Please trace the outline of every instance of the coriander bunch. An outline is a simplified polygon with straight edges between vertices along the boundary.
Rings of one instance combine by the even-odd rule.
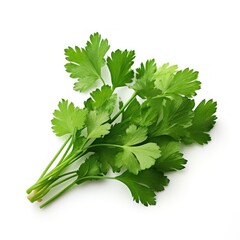
[[[110,47],[107,39],[103,39],[98,32],[92,35],[84,48],[74,47],[65,49],[67,63],[65,67],[71,78],[76,79],[74,90],[81,92],[94,88],[89,97],[84,103],[83,110],[67,100],[62,99],[53,114],[52,125],[53,132],[59,137],[66,136],[65,142],[47,166],[37,181],[27,191],[28,199],[32,202],[45,200],[40,207],[45,207],[63,194],[71,189],[88,181],[109,179],[121,182],[128,187],[135,201],[146,205],[155,205],[156,192],[162,191],[169,181],[166,175],[169,172],[183,169],[187,161],[181,152],[181,144],[190,144],[194,143],[205,144],[211,140],[209,133],[216,121],[216,102],[203,100],[196,107],[193,99],[201,84],[198,80],[198,72],[190,69],[179,70],[177,65],[164,64],[158,67],[154,59],[148,60],[140,65],[134,72],[132,68],[136,52],[125,50],[117,50],[105,57]],[[133,94],[127,102],[123,104],[115,90],[121,87],[133,89]],[[107,85],[102,75],[102,69],[106,65],[111,75],[111,85]],[[61,187],[60,191],[51,196],[55,186]],[[72,163],[79,166],[75,169],[71,169]],[[102,86],[95,88],[98,81]],[[115,173],[110,175],[109,171]]]

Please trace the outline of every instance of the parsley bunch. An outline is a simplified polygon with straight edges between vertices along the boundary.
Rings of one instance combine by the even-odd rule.
[[[121,182],[128,187],[135,201],[146,205],[155,205],[156,192],[162,191],[169,181],[165,174],[169,172],[183,169],[187,161],[180,150],[182,144],[190,144],[195,143],[204,144],[211,140],[209,133],[216,121],[216,102],[203,100],[196,107],[193,99],[201,84],[198,80],[198,72],[190,69],[179,70],[177,65],[164,64],[158,68],[154,59],[147,61],[134,71],[132,67],[134,62],[135,51],[117,50],[105,57],[110,47],[107,39],[102,39],[100,34],[96,33],[92,35],[84,48],[74,47],[65,49],[67,63],[65,67],[71,78],[76,79],[74,90],[83,92],[93,88],[99,81],[103,85],[90,93],[91,97],[84,102],[83,110],[67,100],[61,100],[53,114],[52,125],[53,132],[58,136],[67,136],[66,141],[43,172],[37,182],[27,190],[28,198],[31,202],[40,201],[53,189],[57,186],[62,186],[62,190],[46,200],[40,207],[44,207],[72,188],[88,181],[109,179]],[[135,91],[126,103],[122,103],[115,90],[121,87],[129,88]],[[102,74],[102,67],[108,67],[111,78],[111,85],[106,84]],[[70,170],[73,163],[79,167]]]

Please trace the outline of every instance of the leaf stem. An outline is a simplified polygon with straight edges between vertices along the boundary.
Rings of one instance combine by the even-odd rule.
[[[105,176],[87,176],[82,178],[81,178],[77,180],[77,182],[82,180],[89,179],[108,179],[115,180],[116,178],[115,177]]]
[[[97,147],[110,147],[123,148],[123,146],[114,144],[108,144],[102,143],[104,144],[97,144],[91,145],[88,147],[87,148],[87,149]]]
[[[62,146],[50,162],[42,173],[38,180],[40,180],[46,173],[52,165],[62,151],[72,137],[73,136],[69,136],[69,138],[64,142]]]
[[[68,177],[60,181],[55,183],[51,186],[49,187],[53,188],[66,181],[71,179],[78,176],[76,175],[78,174],[74,174],[74,175]]]
[[[61,191],[48,200],[39,207],[42,208],[46,206],[62,195],[69,190],[74,187],[75,184],[76,186],[76,180],[74,181]]]
[[[61,178],[68,175],[73,174],[75,173],[76,175],[77,171],[70,171],[72,172],[68,172],[63,174],[59,176],[58,175],[57,181],[60,177]]]
[[[67,191],[74,187],[74,185],[75,185],[82,180],[89,179],[107,179],[116,180],[116,178],[115,177],[105,176],[88,176],[78,179],[75,180],[75,181],[68,185],[68,186],[58,193],[41,205],[40,208],[43,208],[55,200],[62,195]],[[57,184],[59,184],[70,179],[71,178],[76,177],[76,175],[65,179],[62,181]],[[57,185],[56,183],[55,185],[51,186],[53,187]]]
[[[30,199],[28,199],[32,202],[34,202],[40,199],[44,196],[50,191],[49,187],[51,184],[51,182],[47,183],[40,191],[36,192],[36,194],[34,194],[34,196]]]
[[[101,77],[103,76],[99,76],[100,80],[102,81],[103,85],[107,85],[106,84],[103,78]]]
[[[60,184],[64,182],[73,178],[73,177],[77,177],[76,171],[72,171],[61,175],[56,178],[57,179],[52,179],[48,182],[37,192],[36,193],[31,199],[28,199],[32,202],[33,202],[45,196],[51,189]],[[60,181],[56,182],[56,181],[65,176],[69,175],[71,174],[75,174],[73,175],[63,179]]]
[[[37,188],[38,188],[46,183],[50,177],[52,177],[63,170],[64,168],[68,166],[72,163],[74,162],[82,156],[82,154],[76,155],[78,154],[71,156],[70,156],[66,162],[66,160],[60,164],[61,165],[55,167],[54,169],[44,176],[38,181],[27,190],[27,193],[29,193],[33,190]]]
[[[60,160],[57,165],[57,166],[61,164],[65,159],[66,156],[71,148],[73,144],[73,137],[68,147]]]
[[[125,103],[119,111],[109,122],[111,123],[115,121],[118,117],[125,109],[136,97],[137,96],[137,92],[134,92],[130,99]]]

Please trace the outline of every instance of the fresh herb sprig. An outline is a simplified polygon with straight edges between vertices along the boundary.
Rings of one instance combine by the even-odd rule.
[[[96,33],[92,35],[84,48],[74,47],[65,49],[67,63],[65,67],[71,78],[76,79],[74,90],[81,92],[94,88],[99,81],[103,85],[90,92],[90,98],[85,101],[83,110],[64,99],[59,102],[57,110],[53,112],[52,127],[53,131],[58,137],[67,136],[65,142],[45,169],[37,181],[27,191],[30,202],[41,201],[57,186],[63,189],[45,201],[40,207],[45,207],[70,189],[85,182],[95,180],[113,179],[123,183],[128,187],[135,201],[146,205],[155,205],[156,192],[162,191],[169,181],[165,174],[169,172],[183,169],[187,161],[181,152],[181,144],[190,144],[194,143],[205,144],[211,140],[209,133],[216,121],[216,102],[203,100],[196,107],[193,99],[202,84],[198,80],[198,72],[190,69],[179,70],[177,65],[164,64],[158,68],[154,59],[148,60],[134,71],[133,67],[135,52],[126,50],[117,50],[105,57],[110,47],[107,39],[102,39],[100,34]],[[134,90],[131,98],[124,104],[118,96],[115,90],[120,87],[125,87]],[[107,85],[102,73],[102,67],[108,67],[111,78],[111,85]],[[79,167],[74,170],[69,170],[70,165],[77,162]]]

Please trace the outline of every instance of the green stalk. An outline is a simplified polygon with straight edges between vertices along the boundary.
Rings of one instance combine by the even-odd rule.
[[[79,178],[77,182],[82,180],[89,179],[103,179],[101,180],[108,179],[115,180],[116,178],[115,177],[105,176],[88,176],[84,177],[80,179]]]
[[[54,162],[62,151],[72,137],[72,140],[67,149],[65,152],[57,165],[58,166],[65,160],[66,156],[71,148],[73,144],[73,136],[70,136],[64,143],[57,153],[48,165],[41,175],[36,183],[31,187],[27,190],[27,193],[29,193],[34,189],[33,186],[37,186],[42,185],[38,183],[43,183],[43,180],[47,179],[46,176],[51,176],[51,174],[47,174],[45,177],[45,175]],[[53,173],[52,172],[57,169],[55,168],[49,173]]]
[[[68,177],[58,182],[57,182],[51,186],[51,189],[61,184],[62,183],[75,177],[77,177],[77,174],[75,174],[73,175]]]
[[[70,184],[65,188],[61,191],[48,200],[39,207],[42,208],[46,206],[62,195],[69,190],[74,187],[75,184],[76,186],[76,180]]]
[[[73,144],[73,137],[68,147],[60,160],[57,165],[57,166],[61,164],[65,159],[66,156],[71,148]]]
[[[37,193],[32,199],[32,203],[33,202],[44,197],[51,189],[71,179],[78,176],[76,175],[78,174],[74,174],[74,175],[68,177],[60,181],[55,183],[56,184],[51,185],[52,183],[46,185],[41,192]]]
[[[118,117],[125,109],[136,97],[137,96],[137,92],[134,92],[130,99],[126,102],[116,115],[109,121],[111,123],[115,121]]]
[[[113,144],[106,144],[102,143],[104,144],[97,144],[91,145],[88,147],[87,148],[87,149],[97,147],[111,147],[120,148],[124,148],[124,146]]]
[[[80,179],[77,179],[61,191],[48,200],[39,207],[42,208],[43,208],[48,205],[54,201],[59,197],[69,190],[74,187],[77,183],[78,182],[82,180],[89,179],[111,179],[115,180],[115,178],[114,177],[102,176],[87,176]]]
[[[72,174],[76,174],[78,172],[76,171],[70,171],[72,172],[68,172],[63,174],[57,177],[59,178],[55,179],[57,180],[65,176]]]
[[[38,200],[42,199],[42,197],[46,195],[50,190],[49,187],[51,184],[52,183],[47,183],[40,191],[36,192],[31,199],[28,199],[32,202],[34,202]]]
[[[46,173],[52,165],[62,151],[67,144],[71,138],[73,136],[69,136],[69,138],[64,142],[62,146],[50,162],[45,169],[41,175],[38,180],[40,180]]]
[[[53,176],[57,173],[61,172],[64,168],[68,166],[78,159],[83,156],[85,152],[83,151],[81,152],[79,154],[79,152],[73,155],[68,158],[67,158],[59,165],[55,167],[55,168],[42,178],[42,180],[48,179],[48,178]]]
[[[59,176],[55,179],[52,179],[45,183],[43,187],[34,194],[34,196],[29,199],[32,203],[33,202],[43,197],[54,187],[72,178],[77,176],[76,171],[72,171],[67,173],[66,173]],[[56,182],[56,181],[65,176],[70,175],[70,174],[74,174],[75,175],[66,178],[58,182]]]
[[[103,85],[107,85],[106,84],[102,76],[99,76],[99,79],[102,81]]]
[[[84,152],[80,154],[78,153],[72,156],[70,156],[68,160],[66,160],[60,164],[60,165],[56,167],[51,171],[43,177],[42,178],[41,180],[37,182],[33,185],[27,190],[27,193],[29,193],[33,190],[38,188],[47,183],[50,177],[53,177],[58,174],[65,168],[77,160],[84,155]]]

